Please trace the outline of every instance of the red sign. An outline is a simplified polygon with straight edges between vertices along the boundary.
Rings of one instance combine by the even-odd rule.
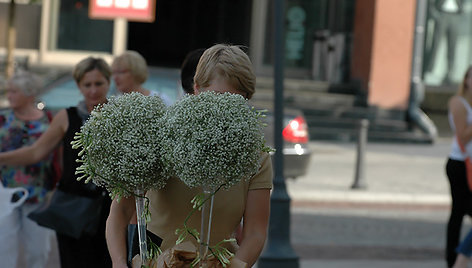
[[[122,17],[132,21],[153,22],[155,19],[155,10],[156,0],[91,0],[89,7],[89,17],[99,19],[112,19]]]

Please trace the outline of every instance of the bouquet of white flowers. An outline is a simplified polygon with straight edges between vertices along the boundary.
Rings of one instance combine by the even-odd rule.
[[[76,174],[84,174],[78,180],[86,178],[85,182],[92,180],[95,184],[106,187],[111,195],[118,198],[135,195],[137,214],[140,251],[141,259],[143,263],[147,260],[149,256],[146,238],[146,220],[150,218],[150,213],[148,207],[149,201],[144,195],[147,190],[163,188],[167,182],[168,176],[165,174],[159,150],[159,141],[157,137],[166,107],[159,96],[147,96],[134,92],[117,97],[113,97],[105,104],[96,106],[92,112],[90,117],[82,127],[80,132],[76,134],[75,139],[72,143],[73,148],[81,148],[77,161],[83,164],[76,169]]]
[[[73,148],[81,148],[78,161],[82,163],[76,173],[84,173],[78,180],[86,178],[86,182],[91,180],[97,185],[106,187],[117,198],[130,196],[137,190],[144,191],[161,188],[166,185],[167,177],[163,171],[157,136],[160,128],[161,120],[166,108],[159,96],[145,96],[135,92],[116,97],[111,97],[107,103],[95,107],[90,117],[81,128],[80,132],[76,134]]]
[[[259,169],[261,152],[271,150],[265,143],[263,132],[262,112],[250,107],[245,99],[240,94],[222,93],[216,93],[211,90],[197,95],[188,95],[169,108],[163,118],[165,123],[160,133],[161,147],[163,159],[166,166],[171,168],[170,172],[172,172],[187,185],[191,187],[201,186],[215,189],[222,186],[228,188],[236,184],[242,179],[248,179]]]
[[[138,201],[142,199],[144,191],[162,188],[170,176],[175,176],[191,187],[202,187],[203,193],[193,199],[194,209],[184,222],[184,228],[176,231],[179,235],[178,243],[182,242],[188,234],[194,237],[200,242],[200,252],[194,263],[204,261],[208,256],[208,250],[225,266],[231,254],[221,245],[225,240],[212,247],[208,245],[211,222],[211,210],[214,194],[221,188],[227,189],[244,179],[248,179],[259,170],[261,152],[268,152],[272,149],[266,146],[263,134],[262,112],[256,110],[248,105],[246,100],[241,95],[226,93],[220,94],[210,91],[195,95],[186,96],[171,107],[167,109],[159,97],[144,96],[138,93],[132,93],[110,99],[108,103],[95,108],[88,120],[77,134],[72,147],[82,149],[78,161],[82,163],[76,173],[84,173],[80,178],[105,187],[116,197],[136,196],[141,256],[142,264],[147,260],[146,242],[141,240],[141,233],[145,238],[145,223],[142,218],[149,216],[142,213]],[[201,233],[187,227],[186,222],[196,209],[202,209],[202,229]]]
[[[257,172],[260,166],[261,153],[272,151],[265,144],[263,132],[262,112],[256,110],[248,105],[247,100],[238,94],[224,93],[216,93],[210,90],[196,95],[188,95],[169,108],[163,118],[163,127],[160,132],[161,147],[164,164],[174,175],[190,187],[202,187],[203,192],[193,199],[194,209],[202,209],[202,229],[200,233],[193,229],[188,228],[184,221],[184,228],[176,231],[179,236],[177,243],[182,242],[189,235],[193,236],[200,244],[199,256],[195,261],[205,263],[209,251],[225,266],[232,254],[218,244],[213,247],[208,245],[209,241],[211,224],[211,212],[215,193],[221,188],[227,189],[244,179],[248,179]],[[192,210],[187,219],[192,215]]]

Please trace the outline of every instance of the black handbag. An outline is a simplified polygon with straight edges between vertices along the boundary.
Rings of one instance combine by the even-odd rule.
[[[98,230],[101,218],[100,216],[105,196],[105,192],[95,197],[82,196],[65,192],[57,188],[52,194],[50,200],[28,215],[31,220],[35,221],[38,225],[55,230],[57,233],[69,236],[78,239],[85,235],[88,236],[92,236],[96,234]]]

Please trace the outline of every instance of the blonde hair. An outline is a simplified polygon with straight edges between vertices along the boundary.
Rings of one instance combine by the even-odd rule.
[[[9,79],[9,83],[14,85],[18,87],[24,95],[37,97],[42,93],[43,85],[43,80],[37,75],[25,70],[21,70],[16,71],[13,76]]]
[[[458,90],[457,95],[462,96],[464,95],[464,91],[469,89],[467,85],[467,81],[466,81],[472,73],[472,66],[469,66],[467,69],[467,70],[464,75],[463,79],[460,85]]]
[[[136,82],[140,84],[144,83],[148,77],[148,67],[146,61],[142,55],[135,51],[126,51],[120,55],[114,58],[112,63],[112,67],[118,67],[127,68],[130,72]]]
[[[80,63],[77,63],[73,71],[73,77],[77,84],[82,80],[86,73],[96,69],[97,70],[105,77],[108,82],[110,82],[111,72],[110,66],[106,62],[106,61],[101,58],[88,57],[78,62]]]
[[[217,44],[205,50],[205,51],[199,60],[194,78],[194,82],[203,88],[208,87],[216,74],[227,80],[228,83],[236,89],[246,93],[249,100],[255,92],[255,87],[256,77],[253,71],[252,64],[247,54],[238,46],[223,44]]]

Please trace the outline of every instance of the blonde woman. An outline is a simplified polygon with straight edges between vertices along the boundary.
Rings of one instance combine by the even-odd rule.
[[[220,224],[212,226],[210,238],[212,244],[223,239],[232,237],[242,220],[242,237],[239,245],[232,244],[228,245],[228,249],[235,254],[236,258],[244,262],[250,267],[256,262],[263,248],[266,239],[270,208],[270,191],[272,187],[272,169],[270,156],[265,153],[260,160],[262,164],[258,172],[247,181],[242,181],[227,191],[218,192],[215,197],[215,204],[219,204],[213,208],[213,219]],[[237,46],[219,44],[211,47],[204,52],[198,63],[194,80],[194,88],[196,95],[204,91],[229,92],[242,95],[246,98],[251,98],[255,91],[255,77],[249,57]],[[171,178],[163,189],[151,191],[147,193],[150,203],[151,220],[148,224],[148,229],[163,239],[161,249],[165,250],[174,246],[177,238],[175,230],[181,226],[192,207],[190,201],[199,190],[189,188],[177,178]],[[125,241],[127,224],[135,212],[134,198],[126,198],[119,201],[114,200],[111,207],[106,230],[107,242],[113,263],[113,267],[127,267]],[[197,216],[188,222],[189,227],[200,230],[200,221]]]

